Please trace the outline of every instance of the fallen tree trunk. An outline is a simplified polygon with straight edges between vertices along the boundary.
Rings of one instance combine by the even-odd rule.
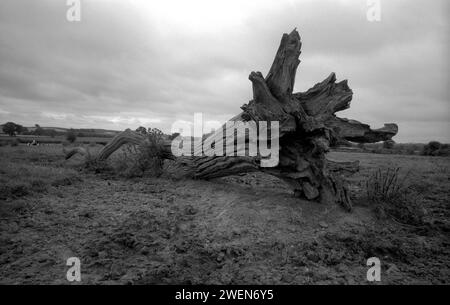
[[[333,72],[324,80],[305,92],[293,93],[296,72],[302,45],[298,32],[294,30],[289,34],[284,34],[271,68],[265,79],[260,72],[252,72],[249,76],[253,89],[253,100],[241,107],[244,111],[230,120],[235,121],[254,122],[255,128],[265,121],[279,122],[279,163],[273,167],[263,167],[261,155],[251,156],[246,147],[246,155],[240,155],[236,146],[232,151],[235,155],[217,156],[204,156],[205,145],[211,149],[211,143],[218,143],[218,137],[222,137],[222,141],[228,145],[241,141],[248,143],[252,141],[260,142],[265,140],[259,134],[255,140],[245,136],[236,139],[225,131],[228,127],[224,125],[222,130],[218,130],[194,147],[194,156],[174,156],[171,150],[171,141],[167,139],[161,144],[164,158],[175,160],[175,175],[180,178],[208,179],[246,172],[259,170],[278,177],[289,183],[293,187],[295,195],[311,200],[317,200],[328,203],[339,203],[348,210],[351,210],[351,204],[343,176],[356,172],[358,163],[339,163],[328,161],[325,156],[331,146],[348,141],[364,143],[389,140],[399,131],[396,124],[386,124],[382,129],[372,129],[367,125],[354,120],[338,118],[335,113],[349,108],[353,93],[346,81],[336,82],[336,77]],[[117,136],[99,153],[98,160],[105,160],[124,143],[140,144],[145,141],[145,137],[129,129]],[[258,131],[249,129],[248,133]]]

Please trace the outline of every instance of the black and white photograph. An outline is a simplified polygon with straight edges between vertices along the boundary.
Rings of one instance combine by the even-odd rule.
[[[106,285],[173,286],[165,297],[176,302],[194,303],[274,301],[281,298],[280,286],[403,285],[450,285],[450,24],[450,2],[446,0],[6,0],[0,0],[0,285]]]

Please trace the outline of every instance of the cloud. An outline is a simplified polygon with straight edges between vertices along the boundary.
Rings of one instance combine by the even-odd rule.
[[[379,127],[386,122],[398,122],[401,130],[395,140],[424,142],[433,139],[449,142],[449,80],[449,30],[447,14],[449,4],[445,0],[381,1],[381,21],[371,23],[366,20],[367,1],[312,1],[213,1],[209,0],[127,1],[82,1],[82,20],[78,23],[67,22],[65,1],[1,0],[0,5],[0,121],[16,121],[24,125],[106,128],[120,129],[135,128],[141,125],[161,128],[168,132],[174,120],[192,121],[194,112],[203,112],[206,120],[223,121],[239,112],[239,107],[252,98],[251,84],[248,80],[248,73],[256,69],[266,74],[270,67],[282,34],[298,27],[303,43],[295,90],[304,91],[324,78],[332,71],[336,72],[339,79],[348,79],[354,94],[351,108],[341,114]]]

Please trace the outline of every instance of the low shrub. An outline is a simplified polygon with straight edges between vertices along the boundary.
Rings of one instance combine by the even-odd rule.
[[[393,149],[395,145],[395,141],[391,140],[387,140],[383,142],[383,148],[386,149]]]
[[[380,215],[386,215],[401,223],[411,225],[422,225],[424,220],[425,212],[421,204],[421,194],[417,193],[414,189],[408,182],[408,173],[400,177],[400,168],[388,168],[386,169],[379,169],[370,174],[365,186],[367,199],[369,202],[375,205],[376,212]]]
[[[442,145],[440,142],[436,141],[432,141],[425,145],[422,152],[423,155],[432,156],[436,156],[440,155],[440,151],[442,147]]]
[[[88,154],[85,158],[84,166],[87,170],[92,171],[96,173],[111,173],[112,169],[108,162],[99,160],[97,158],[90,154]]]
[[[114,167],[117,173],[128,178],[137,177],[141,177],[145,175],[154,176],[161,176],[163,169],[163,164],[164,160],[163,155],[163,144],[164,134],[159,129],[153,128],[149,128],[146,134],[140,132],[146,136],[144,143],[138,146],[132,145],[128,145],[124,146],[121,152],[114,162]]]

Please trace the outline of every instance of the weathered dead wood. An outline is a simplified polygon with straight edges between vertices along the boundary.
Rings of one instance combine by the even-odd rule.
[[[119,149],[122,145],[127,144],[131,144],[140,145],[146,139],[142,135],[129,129],[128,129],[123,132],[117,135],[106,145],[104,147],[99,154],[98,157],[99,160],[105,160],[115,151]]]
[[[291,98],[295,82],[295,77],[297,68],[300,62],[299,57],[301,53],[301,45],[302,45],[299,33],[295,29],[289,34],[283,34],[280,44],[273,63],[265,80],[273,95],[281,102],[288,102]]]
[[[339,203],[348,210],[352,209],[344,176],[354,173],[358,168],[358,163],[338,163],[327,160],[325,156],[331,146],[348,141],[361,142],[376,142],[391,139],[398,131],[397,124],[387,124],[381,129],[372,129],[367,125],[354,120],[338,118],[335,113],[349,108],[353,93],[346,80],[336,83],[336,76],[333,72],[325,79],[305,92],[292,93],[302,45],[299,33],[295,29],[289,34],[284,34],[269,73],[264,78],[261,72],[251,72],[249,76],[253,89],[253,100],[241,107],[244,111],[230,120],[235,121],[253,121],[257,124],[261,121],[278,121],[280,126],[279,140],[280,146],[278,165],[272,168],[261,167],[261,156],[211,156],[175,157],[170,150],[170,140],[165,141],[162,147],[164,158],[174,159],[175,176],[199,179],[208,179],[257,170],[279,177],[290,184],[297,196],[328,203]],[[128,130],[113,139],[99,154],[98,159],[104,160],[125,143],[140,145],[146,140],[143,136]],[[194,147],[195,155],[202,155],[205,151],[205,146],[210,146],[221,136],[224,143],[231,144],[235,143],[234,134],[216,131]],[[248,142],[254,140],[245,138],[239,140]],[[222,131],[228,128],[225,124]],[[264,140],[258,136],[258,141]],[[233,152],[238,153],[236,148]]]
[[[77,154],[79,154],[83,156],[88,156],[88,152],[85,148],[81,147],[75,147],[68,149],[64,148],[63,150],[65,154],[65,158],[68,159],[69,159],[73,156]]]

